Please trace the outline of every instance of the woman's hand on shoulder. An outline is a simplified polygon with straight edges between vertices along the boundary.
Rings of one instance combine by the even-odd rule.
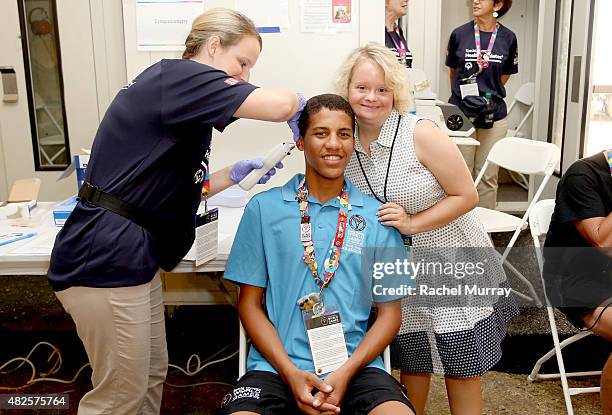
[[[457,146],[433,121],[424,120],[417,123],[414,132],[414,145],[417,158],[434,176],[442,187],[448,196],[460,196],[465,199],[467,212],[478,204],[478,197],[473,180],[465,162]]]
[[[258,88],[249,95],[234,114],[235,117],[240,118],[252,119],[266,121],[280,122],[287,121],[292,118],[298,109],[299,99],[295,93],[287,89]]]
[[[387,202],[379,207],[377,214],[379,222],[384,226],[393,227],[398,230],[401,234],[406,235],[412,234],[411,226],[411,215],[406,212],[401,206],[393,202]]]

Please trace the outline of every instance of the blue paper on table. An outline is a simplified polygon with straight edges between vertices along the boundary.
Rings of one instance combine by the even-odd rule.
[[[33,237],[38,234],[35,232],[10,232],[6,233],[0,233],[0,246],[6,245],[11,243]]]

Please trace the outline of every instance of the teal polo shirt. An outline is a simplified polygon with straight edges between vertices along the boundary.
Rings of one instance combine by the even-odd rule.
[[[303,260],[303,248],[300,238],[300,215],[298,203],[295,199],[297,189],[304,176],[299,173],[282,187],[275,188],[255,195],[245,208],[229,257],[224,278],[237,284],[245,284],[265,288],[265,305],[268,317],[275,327],[289,357],[299,369],[314,373],[314,368],[300,309],[296,301],[303,296],[318,290],[311,273]],[[386,227],[378,223],[376,213],[380,203],[362,193],[345,178],[348,188],[351,208],[345,241],[336,275],[324,293],[326,305],[337,305],[342,318],[349,357],[353,353],[365,335],[373,299],[372,286],[376,283],[371,275],[362,275],[361,258],[361,247],[402,247],[401,235],[393,228]],[[335,237],[340,206],[337,197],[322,204],[310,194],[308,212],[311,217],[313,239],[319,270],[323,269],[324,260]],[[252,344],[248,357],[247,370],[276,371]],[[378,357],[367,366],[384,369],[382,359]]]

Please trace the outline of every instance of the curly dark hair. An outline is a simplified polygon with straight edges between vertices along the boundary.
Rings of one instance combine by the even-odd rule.
[[[498,18],[502,17],[508,12],[512,5],[512,0],[494,0],[494,4],[497,5],[501,3],[503,3],[502,4],[501,8],[497,11],[498,13]]]
[[[344,98],[339,95],[333,94],[322,94],[313,97],[308,100],[306,105],[303,110],[298,121],[298,127],[301,137],[305,137],[306,132],[309,126],[311,117],[320,112],[323,108],[330,110],[343,112],[349,116],[353,121],[353,132],[354,130],[354,113],[349,103]]]

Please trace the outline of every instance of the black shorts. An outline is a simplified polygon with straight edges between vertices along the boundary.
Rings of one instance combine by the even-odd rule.
[[[234,389],[224,397],[221,406],[221,415],[227,415],[241,411],[248,411],[268,415],[284,415],[301,414],[297,407],[295,399],[290,389],[276,373],[263,371],[249,371],[238,382]],[[355,415],[367,414],[380,404],[390,401],[398,401],[405,404],[414,412],[414,407],[407,398],[405,389],[401,384],[385,371],[375,368],[365,368],[354,377],[349,385],[341,406],[341,413]]]

